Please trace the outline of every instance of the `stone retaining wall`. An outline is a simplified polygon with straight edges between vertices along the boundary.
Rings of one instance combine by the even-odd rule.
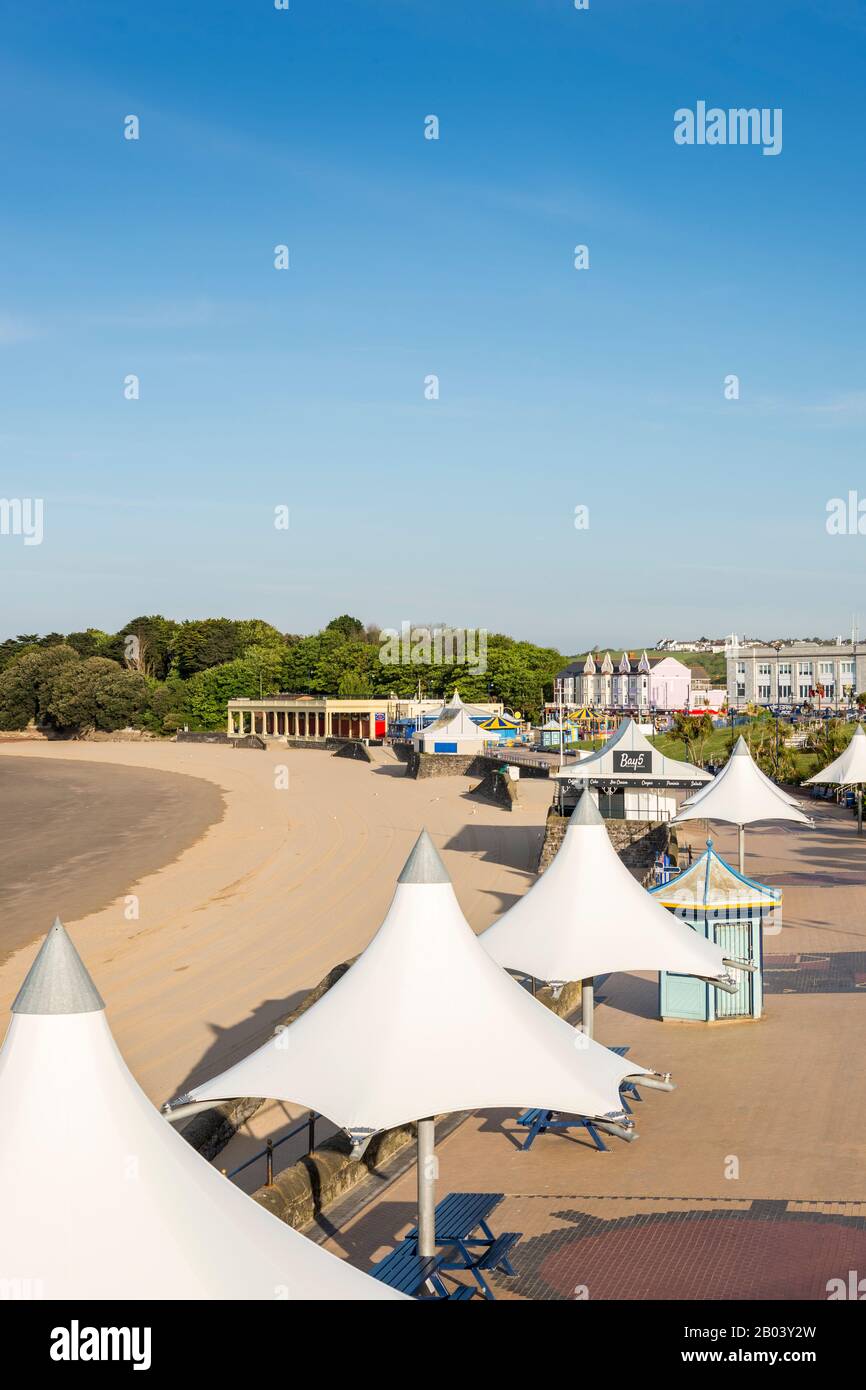
[[[660,850],[669,852],[673,837],[670,824],[666,822],[606,819],[605,824],[611,842],[622,860],[628,868],[638,872],[641,882],[646,883],[652,876],[655,857]],[[568,816],[562,818],[553,806],[549,811],[537,871],[540,875],[549,866],[562,843],[568,823]]]
[[[476,795],[493,801],[498,805],[509,811],[513,810],[519,796],[519,781],[513,781],[510,777],[491,766],[484,776],[481,782],[471,789],[470,795]]]

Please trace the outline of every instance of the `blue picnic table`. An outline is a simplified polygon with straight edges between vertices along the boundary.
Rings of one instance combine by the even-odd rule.
[[[525,1151],[529,1149],[539,1135],[551,1130],[563,1130],[573,1128],[583,1128],[592,1139],[598,1151],[610,1152],[592,1119],[583,1116],[563,1115],[559,1112],[541,1109],[530,1109],[523,1112],[517,1119],[517,1124],[530,1132],[521,1147]],[[620,1092],[624,1111],[629,1115],[633,1113],[627,1097],[627,1093],[639,1103],[642,1099],[635,1083],[626,1081],[621,1084]],[[609,1049],[617,1055],[625,1056],[629,1050],[629,1046],[617,1046]]]
[[[488,1223],[488,1217],[504,1198],[504,1193],[472,1193],[459,1192],[448,1194],[435,1208],[435,1243],[445,1250],[440,1270],[464,1270],[472,1274],[485,1298],[493,1301],[494,1295],[484,1276],[484,1271],[499,1270],[508,1275],[516,1274],[508,1257],[522,1234],[510,1231],[495,1236]],[[405,1241],[417,1249],[418,1231],[416,1226],[408,1234]]]
[[[467,1286],[460,1286],[450,1289],[444,1283],[441,1273],[445,1255],[419,1256],[414,1242],[405,1239],[392,1251],[372,1267],[370,1274],[379,1281],[411,1297],[420,1298],[426,1296],[434,1300],[462,1301],[474,1297],[475,1290]]]

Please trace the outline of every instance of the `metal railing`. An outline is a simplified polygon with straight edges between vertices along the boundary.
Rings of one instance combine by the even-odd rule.
[[[275,1141],[269,1138],[264,1149],[260,1150],[231,1171],[221,1170],[228,1179],[232,1179],[263,1157],[266,1161],[266,1186],[273,1185],[273,1156],[276,1149],[306,1129],[308,1137],[306,1154],[309,1155],[315,1149],[315,1128],[316,1120],[321,1117],[316,1112],[310,1111],[308,1115],[296,1126],[279,1139]]]

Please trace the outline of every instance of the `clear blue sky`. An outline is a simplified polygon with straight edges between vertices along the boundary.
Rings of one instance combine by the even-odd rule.
[[[287,631],[310,631],[343,610],[384,625],[440,620],[507,631],[576,651],[595,641],[645,643],[665,633],[835,634],[863,611],[865,538],[825,534],[826,500],[866,486],[864,344],[864,73],[866,17],[856,0],[592,0],[586,12],[562,0],[299,0],[282,13],[268,0],[90,0],[83,6],[47,1],[1,4],[0,496],[45,498],[45,539],[39,547],[0,535],[1,633],[97,626],[112,630],[134,614],[262,616]],[[783,153],[767,158],[755,147],[680,147],[673,142],[674,110],[697,104],[783,108]],[[273,270],[275,244],[290,245],[291,270]],[[574,244],[590,245],[590,270],[573,270]],[[140,375],[141,400],[123,399],[126,374]],[[140,116],[140,141],[123,139],[125,115]],[[723,399],[726,374],[740,375],[740,400]],[[440,376],[440,400],[424,400],[424,376]],[[574,530],[575,505],[590,506],[590,530]],[[272,526],[277,505],[292,508],[288,533]],[[428,114],[441,120],[439,142],[422,138]]]

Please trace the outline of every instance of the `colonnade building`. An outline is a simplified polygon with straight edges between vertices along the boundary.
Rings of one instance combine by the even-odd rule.
[[[750,703],[771,707],[793,707],[807,702],[816,708],[846,709],[858,694],[866,689],[866,652],[859,652],[849,643],[822,645],[804,642],[781,646],[751,646],[729,651],[727,659],[727,686],[729,707],[736,708]]]
[[[330,738],[361,739],[385,738],[391,708],[396,701],[380,698],[348,699],[287,694],[269,696],[259,699],[236,698],[229,700],[227,732],[232,737],[253,733],[266,737],[285,737],[290,739],[319,740]]]

